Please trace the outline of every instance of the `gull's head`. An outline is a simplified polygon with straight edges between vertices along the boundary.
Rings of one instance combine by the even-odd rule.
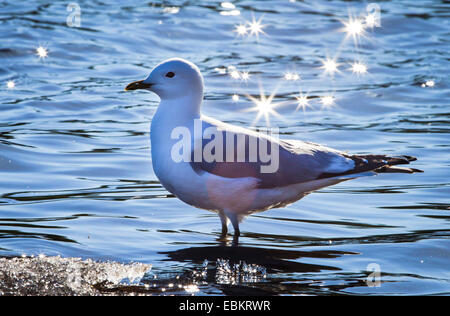
[[[180,58],[174,58],[165,61],[159,64],[154,68],[146,79],[133,82],[127,85],[125,91],[143,89],[156,93],[162,100],[173,99],[192,96],[203,98],[203,78],[197,66],[190,62]]]

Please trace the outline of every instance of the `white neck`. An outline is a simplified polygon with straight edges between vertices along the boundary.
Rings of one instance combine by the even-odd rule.
[[[192,95],[182,97],[167,99],[163,99],[160,103],[151,123],[151,133],[150,131],[152,162],[155,173],[166,188],[171,191],[171,185],[169,179],[169,175],[175,171],[171,157],[171,151],[173,146],[178,140],[172,138],[172,132],[177,127],[184,127],[190,129],[194,123],[194,119],[200,118],[201,97],[194,98]]]
[[[167,99],[162,99],[155,114],[158,119],[165,118],[164,120],[168,123],[170,120],[174,123],[179,123],[180,121],[189,120],[200,118],[201,106],[203,95],[196,94],[192,93],[182,97]]]

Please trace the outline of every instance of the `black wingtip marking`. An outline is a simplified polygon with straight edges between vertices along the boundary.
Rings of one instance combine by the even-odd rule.
[[[400,167],[394,168],[393,166],[397,165],[408,164],[413,161],[417,161],[416,157],[404,155],[397,156],[375,155],[346,155],[345,157],[349,158],[353,160],[355,164],[354,168],[343,173],[322,173],[317,179],[335,177],[372,171],[379,173],[407,173],[424,172],[420,169],[408,168],[404,168]]]

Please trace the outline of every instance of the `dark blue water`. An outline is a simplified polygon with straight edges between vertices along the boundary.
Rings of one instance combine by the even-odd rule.
[[[43,254],[125,262],[138,261],[153,264],[153,274],[172,277],[202,268],[205,259],[214,267],[218,258],[235,262],[243,261],[265,269],[265,277],[231,281],[212,276],[195,282],[201,294],[450,294],[450,113],[449,98],[450,5],[444,1],[388,1],[379,3],[381,27],[365,28],[364,36],[346,36],[342,21],[367,15],[368,2],[326,1],[234,1],[234,9],[217,1],[77,1],[82,15],[79,27],[67,23],[69,1],[1,1],[0,10],[0,256]],[[255,122],[256,113],[244,111],[254,105],[245,95],[259,95],[259,84],[267,94],[275,92],[274,102],[290,101],[276,109],[280,116],[270,116],[270,125],[278,128],[282,137],[309,140],[354,153],[404,154],[419,157],[414,167],[425,170],[420,174],[389,174],[362,178],[320,190],[283,209],[274,209],[248,218],[241,226],[242,235],[237,247],[220,240],[220,221],[216,215],[190,207],[167,193],[153,173],[150,154],[149,126],[158,104],[157,96],[144,92],[126,92],[122,90],[128,82],[144,78],[156,64],[169,57],[181,57],[196,63],[204,74],[206,87],[203,113],[233,124],[265,126],[265,119]],[[265,26],[259,36],[238,36],[235,27],[253,19]],[[332,75],[320,67],[326,58],[336,59],[339,71]],[[311,107],[296,110],[296,98],[301,92],[308,95]],[[367,73],[356,75],[350,69],[355,59],[367,65]],[[231,78],[232,67],[250,74],[248,81]],[[330,107],[320,102],[324,96],[332,96],[334,101]],[[40,45],[49,54],[42,59],[35,54]],[[299,79],[287,80],[286,73],[298,73]],[[240,95],[238,102],[231,100],[234,94]]]

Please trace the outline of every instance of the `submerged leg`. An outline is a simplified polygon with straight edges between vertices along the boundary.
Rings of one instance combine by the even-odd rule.
[[[228,219],[226,215],[222,212],[219,212],[219,216],[221,221],[222,226],[222,230],[221,235],[225,237],[228,231]]]
[[[234,213],[229,211],[225,211],[225,214],[227,217],[231,222],[233,226],[234,230],[234,236],[238,236],[240,235],[239,222],[239,217],[238,215]]]

